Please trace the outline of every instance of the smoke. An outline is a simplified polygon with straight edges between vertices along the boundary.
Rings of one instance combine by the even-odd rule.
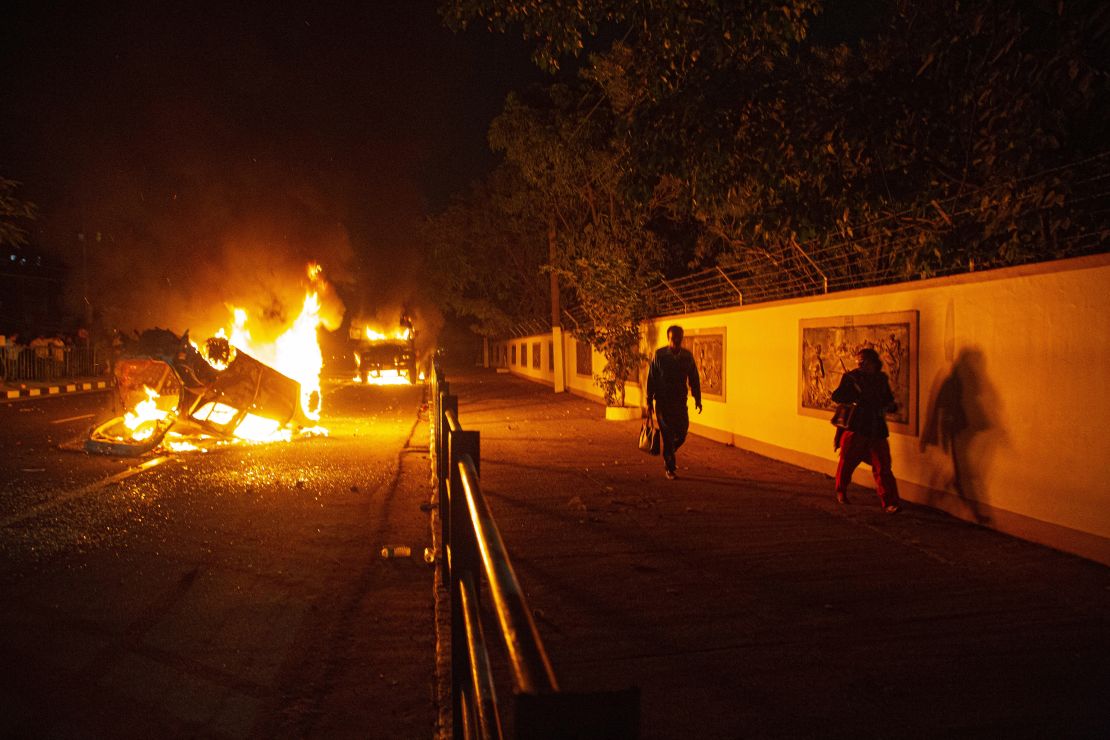
[[[431,341],[441,320],[423,286],[419,226],[430,200],[441,202],[488,164],[484,132],[512,80],[534,74],[524,46],[512,52],[517,64],[506,64],[494,38],[454,36],[441,25],[434,0],[394,0],[350,6],[266,6],[264,13],[249,3],[194,3],[151,10],[148,3],[76,4],[32,3],[5,13],[0,36],[0,97],[6,105],[0,125],[0,173],[25,183],[25,195],[41,207],[33,241],[68,264],[67,309],[73,320],[93,314],[93,332],[163,327],[200,336],[228,323],[230,304],[248,309],[253,321],[276,325],[301,309],[309,261],[319,262],[329,283],[328,326],[342,326],[340,302],[353,314],[380,314],[394,322],[405,307],[417,322],[419,342]]]
[[[71,255],[70,305],[80,306],[87,298],[99,330],[165,327],[180,333],[188,329],[201,338],[228,324],[234,306],[248,310],[253,335],[262,342],[273,338],[294,320],[303,307],[306,290],[313,287],[319,294],[326,328],[339,328],[345,310],[339,290],[351,281],[354,256],[348,231],[325,197],[304,187],[289,189],[264,168],[228,175],[208,168],[189,171],[169,168],[157,172],[134,170],[110,174],[110,186],[79,194],[80,211],[61,215],[52,222],[68,224],[77,242]],[[321,265],[323,281],[310,281],[307,267],[311,262]],[[96,231],[79,231],[81,223],[94,224]],[[66,241],[63,234],[51,241]],[[72,259],[80,247],[80,260]]]

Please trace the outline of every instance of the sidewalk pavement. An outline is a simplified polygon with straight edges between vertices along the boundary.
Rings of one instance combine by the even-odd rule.
[[[852,487],[849,505],[836,504],[830,477],[693,436],[679,452],[679,480],[665,480],[662,460],[637,451],[638,422],[605,422],[603,406],[518,378],[488,371],[448,376],[464,429],[480,431],[482,488],[515,566],[563,691],[641,688],[641,737],[650,738],[1005,736],[1010,737],[1110,737],[1110,569],[909,504],[898,515],[883,514],[872,490]]]
[[[0,384],[0,400],[12,400],[26,398],[32,398],[64,394],[106,390],[110,385],[110,381],[100,376],[90,378],[81,378],[59,379],[52,381],[31,381],[11,382],[5,381]]]

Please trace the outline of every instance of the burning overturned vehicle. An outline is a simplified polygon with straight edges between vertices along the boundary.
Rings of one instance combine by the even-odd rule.
[[[316,333],[322,322],[319,294],[313,289],[305,297],[302,312],[272,344],[253,341],[246,327],[248,315],[244,309],[232,307],[234,322],[229,333],[222,329],[201,345],[194,344],[187,331],[180,336],[167,329],[151,329],[135,335],[121,350],[112,367],[118,403],[124,412],[94,428],[83,446],[90,453],[136,457],[159,448],[181,451],[233,440],[262,442],[287,441],[295,436],[326,434],[326,430],[316,426],[321,414],[320,376],[323,360]],[[309,277],[319,290],[319,266],[309,265]]]
[[[226,338],[213,338],[206,341],[206,357],[189,341],[187,332],[182,338],[167,330],[155,329],[143,332],[116,363],[113,370],[118,398],[126,413],[96,427],[85,444],[86,451],[110,455],[140,455],[162,446],[171,432],[170,449],[188,449],[196,438],[241,439],[264,441],[291,438],[294,431],[316,430],[311,414],[318,419],[319,389],[313,390],[303,401],[301,384],[231,346]]]

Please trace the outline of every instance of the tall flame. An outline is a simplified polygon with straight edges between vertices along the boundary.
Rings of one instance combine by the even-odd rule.
[[[302,408],[306,416],[314,421],[320,419],[320,375],[323,365],[323,356],[318,342],[317,331],[320,324],[320,302],[316,291],[305,296],[302,312],[291,327],[276,340],[275,369],[300,383]]]
[[[254,340],[248,327],[249,316],[244,308],[231,306],[232,323],[229,329],[220,329],[216,336],[227,338],[230,345],[269,365],[282,374],[298,382],[301,387],[301,405],[304,416],[316,422],[321,416],[320,375],[323,365],[323,355],[319,345],[317,333],[322,322],[319,292],[310,288],[306,293],[300,313],[291,325],[272,343],[261,343]],[[313,284],[323,279],[321,265],[311,262],[306,270]],[[221,365],[209,359],[220,370]]]
[[[159,409],[155,401],[160,397],[158,393],[145,385],[143,391],[147,394],[147,399],[138,403],[133,410],[127,412],[124,417],[124,426],[130,432],[131,440],[140,441],[148,439],[153,435],[157,423],[168,416],[169,412]]]
[[[407,327],[402,327],[390,334],[386,334],[373,329],[370,325],[365,325],[363,331],[363,338],[369,341],[380,341],[389,339],[408,340],[411,336],[411,330]]]

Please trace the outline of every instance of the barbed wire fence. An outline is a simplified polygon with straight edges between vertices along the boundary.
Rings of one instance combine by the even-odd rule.
[[[758,249],[745,250],[742,262],[723,263],[678,277],[663,279],[649,291],[654,316],[676,315],[895,284],[1110,251],[1110,155],[1109,151],[1012,181],[969,190],[830,234],[820,241],[803,244],[791,241],[774,254]],[[991,209],[1020,209],[1020,217],[1013,223],[1027,228],[1026,238],[1045,241],[1039,248],[1013,257],[1001,249],[985,258],[982,250],[939,264],[916,263],[906,257],[935,245],[922,235],[934,234],[955,242],[967,235],[978,238],[976,217]],[[537,318],[520,322],[511,333],[513,337],[549,332],[551,321]],[[580,306],[571,306],[562,312],[566,326],[572,330],[590,324]],[[1043,225],[1051,218],[1066,225],[1050,233]],[[1007,235],[993,235],[998,244]]]

